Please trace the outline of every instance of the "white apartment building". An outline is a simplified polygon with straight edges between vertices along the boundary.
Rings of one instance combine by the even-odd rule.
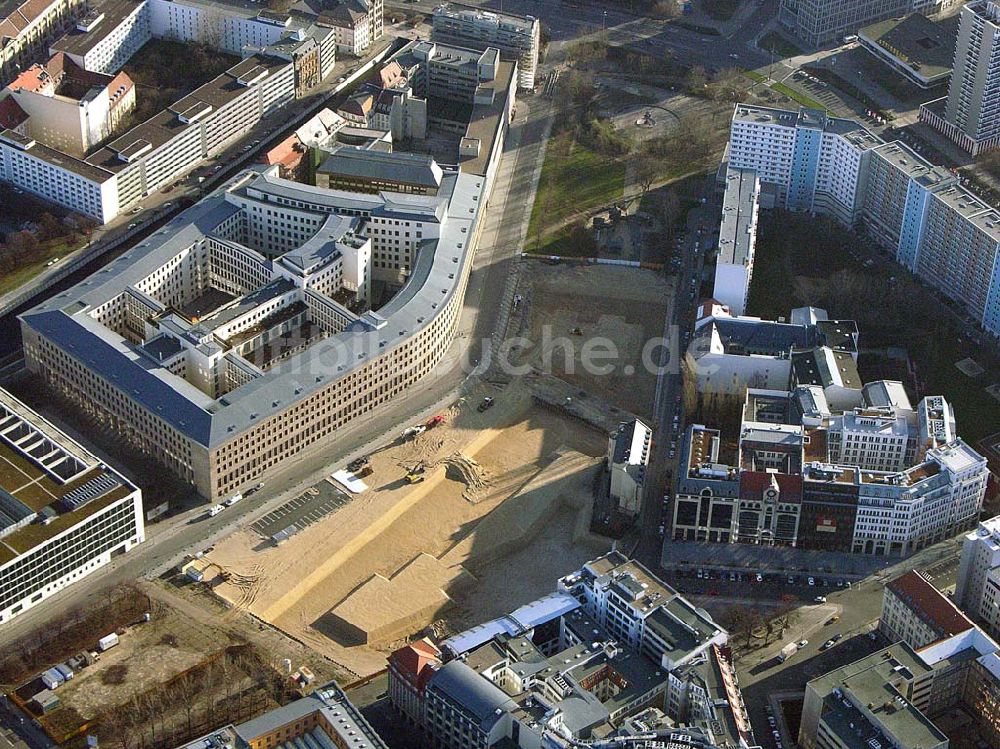
[[[10,468],[0,480],[0,625],[105,565],[117,554],[126,552],[144,540],[143,510],[140,490],[10,394],[0,388],[0,459]]]
[[[516,61],[518,65],[520,89],[534,88],[540,48],[540,21],[532,16],[522,16],[448,2],[434,9],[432,25],[432,41],[481,50],[491,47],[499,49],[504,59]]]
[[[698,392],[741,393],[748,387],[779,390],[789,390],[793,381],[793,354],[824,346],[836,353],[846,353],[856,360],[858,333],[855,321],[829,320],[826,311],[818,308],[800,308],[792,310],[787,323],[735,314],[726,306],[710,300],[697,309],[693,337],[685,353],[685,361],[696,378]]]
[[[583,611],[614,639],[626,644],[670,671],[705,657],[712,646],[725,646],[728,634],[704,613],[659,580],[639,563],[613,551],[584,565],[581,569],[560,579],[557,588],[558,592],[570,594],[583,604]]]
[[[84,70],[109,74],[115,73],[147,42],[152,38],[151,15],[149,0],[116,0],[106,3],[79,19],[74,30],[51,44],[49,48],[51,54],[62,52]]]
[[[972,155],[1000,146],[1000,56],[1000,6],[992,0],[974,0],[962,6],[954,55],[953,69],[947,97],[926,103],[920,109],[920,119],[943,133]]]
[[[1000,636],[1000,516],[979,523],[978,527],[966,536],[963,543],[954,599],[957,604],[975,619],[982,622],[989,633],[994,636]]]
[[[642,422],[637,419],[624,423],[609,437],[608,468],[610,476],[609,495],[620,512],[633,517],[639,514],[641,508],[642,494],[652,435],[652,430]]]
[[[868,151],[882,142],[855,121],[831,117],[820,111],[803,109],[798,112],[738,104],[733,116],[729,146],[729,168],[756,170],[761,182],[777,186],[779,203],[788,209],[832,214],[845,223],[852,224],[860,218],[863,196],[863,177]]]
[[[34,139],[11,131],[0,132],[0,176],[20,188],[106,223],[149,194],[167,185],[248,132],[261,119],[295,98],[295,64],[272,56],[257,55],[244,60],[147,121],[135,127],[82,160],[71,157]]]
[[[893,250],[899,263],[965,307],[978,324],[995,336],[1000,336],[1000,214],[960,186],[956,177],[943,168],[933,166],[901,143],[885,143],[853,121],[839,120],[806,109],[797,113],[739,104],[734,113],[729,148],[729,167],[755,170],[762,182],[776,186],[780,203],[787,209],[830,214],[849,226],[861,220],[879,242]]]
[[[716,300],[729,308],[734,315],[739,316],[745,314],[752,272],[756,238],[760,191],[760,180],[753,170],[729,168],[727,172],[718,245],[719,249],[716,266],[713,295]]]

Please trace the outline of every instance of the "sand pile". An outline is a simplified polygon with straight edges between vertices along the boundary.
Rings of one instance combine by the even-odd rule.
[[[473,459],[461,452],[457,452],[445,458],[442,462],[446,467],[446,477],[464,484],[466,488],[462,495],[468,502],[476,503],[493,484],[490,472]]]

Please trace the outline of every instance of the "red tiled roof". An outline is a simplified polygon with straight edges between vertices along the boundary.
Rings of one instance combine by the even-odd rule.
[[[435,666],[440,665],[440,651],[426,638],[414,642],[393,652],[389,657],[390,662],[396,670],[406,677],[409,682],[416,684],[418,690],[422,692],[428,680],[435,670]]]
[[[27,0],[15,9],[4,18],[0,20],[0,38],[15,38],[36,19],[42,15],[52,5],[51,0]]]
[[[21,73],[9,84],[8,89],[12,91],[25,90],[33,92],[38,92],[44,88],[55,85],[55,82],[46,67],[36,63],[32,65]]]
[[[910,571],[890,582],[887,587],[943,638],[952,636],[973,628],[973,623],[943,594],[928,581],[923,575],[916,571]]]
[[[262,159],[263,163],[270,165],[279,164],[290,168],[295,166],[302,158],[304,150],[297,136],[293,134],[274,147],[264,153]]]

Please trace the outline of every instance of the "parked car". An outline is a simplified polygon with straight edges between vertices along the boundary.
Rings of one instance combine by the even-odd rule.
[[[815,603],[826,603],[828,599],[824,596],[817,596],[813,599]]]

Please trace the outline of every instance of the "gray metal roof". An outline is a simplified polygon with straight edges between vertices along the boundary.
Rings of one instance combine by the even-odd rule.
[[[441,667],[430,679],[427,688],[441,692],[453,703],[459,706],[473,718],[481,729],[487,731],[499,719],[501,714],[516,709],[516,703],[504,692],[487,679],[460,660],[453,660]]]
[[[372,195],[326,190],[283,180],[254,168],[234,178],[219,190],[186,211],[100,272],[20,316],[23,322],[84,363],[99,376],[198,444],[214,449],[387,352],[432,322],[457,291],[462,269],[470,259],[469,241],[480,212],[484,177],[451,171],[445,174],[438,197],[383,193]],[[351,330],[326,338],[271,368],[264,374],[216,400],[162,368],[115,333],[95,321],[86,313],[119,295],[177,255],[202,240],[241,208],[225,201],[225,190],[239,188],[273,198],[324,206],[328,212],[350,210],[444,221],[439,240],[423,245],[412,278],[399,297],[382,310],[384,326],[353,326]]]
[[[318,172],[372,180],[379,180],[436,189],[440,187],[443,172],[431,155],[415,153],[391,153],[365,150],[349,147],[341,147],[332,152],[319,168]]]

